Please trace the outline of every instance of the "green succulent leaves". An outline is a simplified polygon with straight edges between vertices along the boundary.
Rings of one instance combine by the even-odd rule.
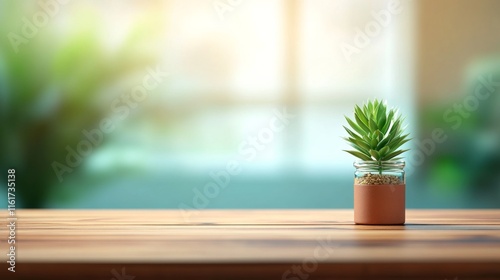
[[[364,161],[376,161],[378,162],[392,160],[399,160],[398,156],[407,151],[399,148],[404,144],[409,141],[408,134],[403,134],[404,129],[403,124],[404,119],[393,109],[388,110],[387,105],[378,100],[368,101],[361,109],[357,104],[354,109],[354,120],[347,117],[345,117],[350,128],[343,126],[350,136],[343,138],[355,149],[345,151]]]

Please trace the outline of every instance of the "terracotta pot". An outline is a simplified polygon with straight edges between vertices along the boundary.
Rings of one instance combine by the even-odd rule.
[[[405,184],[400,185],[354,185],[354,222],[357,224],[372,225],[400,225],[405,223]]]

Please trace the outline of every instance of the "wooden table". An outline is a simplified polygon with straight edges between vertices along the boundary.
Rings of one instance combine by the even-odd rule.
[[[171,210],[18,210],[16,234],[16,273],[7,271],[6,258],[7,227],[2,226],[2,267],[0,279],[95,279],[118,280],[167,279],[364,279],[500,279],[500,210],[407,210],[407,224],[403,226],[365,226],[353,225],[353,210],[212,210],[187,212]],[[7,210],[0,214],[3,222],[7,221]]]

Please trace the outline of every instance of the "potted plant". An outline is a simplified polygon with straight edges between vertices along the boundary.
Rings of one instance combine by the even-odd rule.
[[[345,150],[359,159],[354,164],[356,169],[354,181],[354,223],[359,224],[373,224],[382,225],[405,224],[405,174],[404,169],[405,163],[399,156],[407,150],[400,149],[402,145],[410,140],[408,134],[404,134],[403,119],[396,109],[388,109],[386,103],[378,100],[368,101],[362,108],[356,105],[354,109],[354,121],[346,116],[350,128],[343,126],[349,135],[345,139],[355,150]]]

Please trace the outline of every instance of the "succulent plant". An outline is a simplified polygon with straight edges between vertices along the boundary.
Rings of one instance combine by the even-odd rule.
[[[408,134],[403,134],[404,129],[403,124],[404,118],[394,109],[388,110],[386,103],[378,100],[373,101],[368,101],[361,109],[357,104],[354,109],[354,121],[347,117],[345,117],[350,127],[343,126],[349,135],[349,137],[343,137],[355,150],[345,150],[345,151],[364,161],[372,161],[381,167],[383,161],[396,160],[401,159],[398,156],[407,151],[399,148],[404,144],[409,141]]]

